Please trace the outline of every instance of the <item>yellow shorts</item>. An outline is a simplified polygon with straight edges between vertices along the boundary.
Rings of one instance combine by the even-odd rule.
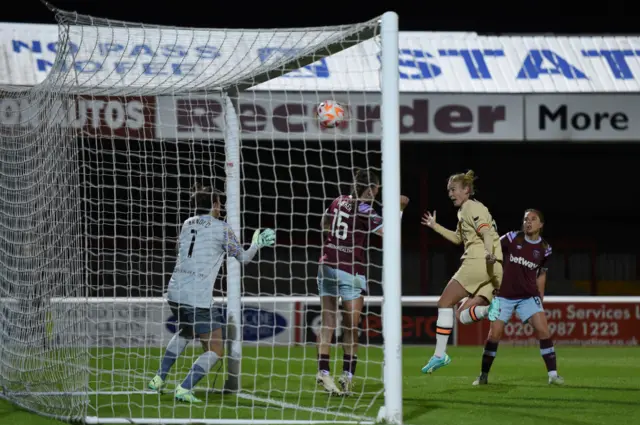
[[[482,296],[491,302],[502,281],[503,271],[502,265],[499,261],[491,265],[487,264],[485,259],[482,258],[478,259],[475,258],[471,259],[464,259],[460,267],[452,278],[461,284],[471,297]]]

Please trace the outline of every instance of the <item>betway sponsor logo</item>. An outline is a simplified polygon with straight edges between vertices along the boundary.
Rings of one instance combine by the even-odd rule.
[[[74,129],[86,135],[91,135],[140,139],[149,139],[155,137],[155,97],[83,97],[49,99],[37,102],[26,99],[0,99],[0,127],[9,131],[18,132],[37,127],[44,123],[50,126],[60,126]]]
[[[528,268],[532,270],[538,268],[538,265],[535,263],[527,260],[522,257],[516,257],[512,255],[514,254],[510,254],[510,258],[509,259],[511,263],[517,264]]]
[[[380,98],[379,94],[350,94],[341,96],[329,94],[274,94],[270,95],[251,93],[241,97],[238,103],[239,123],[243,138],[289,140],[318,140],[352,139],[356,140],[379,139],[382,127]],[[401,139],[409,140],[517,140],[522,138],[522,102],[514,97],[504,96],[428,95],[402,95],[399,110]],[[159,120],[158,131],[160,137],[185,139],[198,138],[221,138],[224,132],[225,117],[222,100],[214,96],[191,96],[187,97],[159,97]],[[346,106],[348,110],[348,118],[339,129],[324,129],[319,127],[316,117],[316,106],[325,99],[334,99]]]

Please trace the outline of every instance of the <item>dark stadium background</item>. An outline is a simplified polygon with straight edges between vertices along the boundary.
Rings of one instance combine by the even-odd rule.
[[[640,284],[640,256],[635,242],[640,236],[637,211],[640,146],[635,143],[611,143],[605,140],[600,143],[547,142],[543,143],[476,143],[403,142],[402,147],[402,191],[413,200],[403,218],[403,293],[407,295],[438,294],[457,265],[460,251],[418,224],[421,213],[427,209],[438,211],[438,221],[450,228],[455,224],[455,210],[445,195],[446,177],[451,173],[472,168],[479,174],[477,197],[491,208],[501,232],[519,227],[523,209],[532,207],[542,210],[548,219],[544,234],[554,248],[548,294],[601,294],[615,286],[617,294],[632,293]],[[89,199],[97,197],[98,184],[107,187],[115,184],[119,189],[102,192],[102,204],[86,202],[90,234],[102,237],[92,237],[91,272],[96,295],[118,294],[158,296],[173,266],[162,259],[173,257],[176,226],[186,212],[175,208],[179,188],[183,195],[193,182],[185,178],[179,181],[169,176],[149,178],[149,171],[161,165],[144,156],[129,156],[131,152],[150,148],[136,141],[81,139],[94,162],[85,167]],[[637,32],[636,18],[625,2],[616,2],[614,11],[596,7],[583,14],[584,3],[566,2],[560,10],[556,1],[516,5],[512,3],[438,3],[400,2],[393,5],[400,16],[401,30],[472,31],[483,33],[614,33]],[[317,225],[317,217],[306,215],[324,208],[320,198],[337,195],[341,188],[329,184],[312,188],[306,184],[274,186],[263,178],[274,170],[268,164],[293,162],[302,165],[315,159],[260,150],[263,170],[245,167],[245,176],[260,172],[262,187],[247,185],[244,193],[280,193],[280,201],[260,201],[254,196],[245,197],[244,211],[264,211],[262,217],[248,213],[244,218],[249,229],[259,225],[301,229],[288,235],[278,235],[282,245],[274,254],[264,251],[263,260],[276,259],[278,267],[261,266],[260,289],[264,295],[315,293],[316,249],[290,249],[288,244],[316,245],[320,234],[302,230]],[[170,25],[213,27],[269,27],[326,25],[361,21],[385,11],[384,5],[366,10],[354,3],[320,5],[313,2],[280,3],[276,9],[269,2],[254,5],[191,1],[161,5],[143,0],[97,2],[53,0],[56,6],[102,17]],[[166,167],[188,173],[220,175],[219,159],[222,145],[197,141],[190,143],[166,142],[153,148],[165,150]],[[53,24],[53,16],[35,0],[32,5],[5,11],[4,20]],[[117,183],[110,179],[106,164],[122,165],[125,154],[130,157],[132,174]],[[324,164],[339,163],[342,167],[352,163],[351,154],[332,155],[328,147]],[[379,280],[379,256],[372,255],[371,281]],[[125,214],[132,226],[112,226],[116,214]],[[307,182],[304,168],[291,167],[291,177]],[[246,292],[257,292],[256,281],[246,281]],[[243,153],[248,158],[256,152],[248,141]],[[247,275],[257,275],[255,263],[246,269]],[[285,198],[295,191],[298,201],[292,203]],[[380,287],[374,284],[371,292],[380,294]],[[346,168],[340,179],[348,181]],[[193,162],[193,152],[198,152],[198,161]],[[309,196],[319,200],[307,202]]]
[[[523,210],[535,207],[544,212],[547,220],[544,235],[555,248],[550,267],[548,294],[593,294],[607,290],[607,282],[631,282],[640,280],[640,256],[635,242],[637,211],[633,204],[637,198],[637,164],[640,148],[637,144],[515,143],[476,143],[403,142],[401,151],[402,173],[402,191],[412,200],[403,217],[403,295],[434,295],[439,293],[459,263],[460,249],[419,224],[421,214],[427,210],[437,210],[438,221],[449,228],[455,228],[456,210],[445,194],[448,174],[473,168],[479,177],[477,198],[490,207],[501,233],[520,227]],[[157,296],[171,273],[178,224],[188,216],[188,197],[193,175],[210,176],[219,187],[224,176],[222,142],[196,141],[157,141],[151,148],[148,141],[86,139],[88,156],[84,173],[87,178],[89,219],[93,258],[91,268],[94,287],[100,287],[100,295],[112,295],[111,288],[119,288],[118,295]],[[322,142],[322,156],[317,155],[318,142],[293,141],[296,151],[273,150],[272,146],[288,142],[259,141],[259,150],[255,141],[245,140],[243,149],[244,201],[245,241],[256,227],[278,228],[279,247],[276,251],[264,250],[260,267],[255,263],[245,267],[246,276],[261,276],[260,282],[245,278],[245,291],[254,295],[315,294],[319,239],[319,215],[334,196],[349,190],[348,184],[337,186],[336,181],[350,182],[349,164],[366,167],[366,156],[349,154],[348,142]],[[380,294],[380,254],[372,252],[370,274],[372,294]],[[379,166],[377,155],[369,153],[369,165]],[[304,166],[312,162],[322,163],[324,167],[314,169]],[[379,151],[379,143],[370,143],[368,151]],[[361,141],[355,149],[363,149]],[[151,175],[163,170],[165,174]]]

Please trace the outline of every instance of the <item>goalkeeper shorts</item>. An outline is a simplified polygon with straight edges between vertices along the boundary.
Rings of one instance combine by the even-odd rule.
[[[365,276],[358,274],[354,275],[339,269],[330,267],[326,265],[320,265],[318,273],[318,289],[320,297],[324,296],[341,297],[343,301],[351,301],[359,298],[367,292],[366,280]]]
[[[223,327],[224,323],[224,319],[222,313],[218,307],[205,308],[201,308],[169,301],[170,308],[175,318],[177,326],[181,335],[186,338],[192,338],[199,335],[207,334]]]

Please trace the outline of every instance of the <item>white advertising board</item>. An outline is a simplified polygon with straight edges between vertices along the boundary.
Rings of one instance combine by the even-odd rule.
[[[149,299],[139,298],[137,302],[121,301],[109,299],[96,299],[88,304],[88,320],[80,310],[69,309],[68,304],[64,302],[52,304],[63,310],[52,315],[53,335],[59,335],[59,343],[64,345],[72,342],[87,343],[92,347],[115,347],[120,348],[143,347],[164,347],[176,331],[176,322],[167,303],[157,299]],[[247,345],[287,345],[294,341],[295,311],[295,303],[285,303],[273,304],[256,302],[243,304],[243,342]],[[69,336],[69,332],[73,332],[74,336]]]
[[[525,119],[526,127],[525,136],[527,141],[598,141],[602,142],[619,141],[640,141],[640,95],[528,95],[525,99]]]
[[[549,36],[481,36],[471,33],[400,32],[399,53],[400,88],[402,92],[481,93],[581,93],[632,92],[640,90],[640,36],[585,36],[571,37]],[[274,68],[283,59],[317,47],[337,32],[316,30],[274,33],[183,29],[84,27],[70,26],[70,54],[65,64],[83,86],[159,88],[213,87],[224,82],[219,76],[251,76],[259,69]],[[334,91],[380,91],[379,76],[378,44],[371,40],[254,87],[258,91]],[[50,70],[60,46],[57,25],[45,25],[2,23],[0,27],[0,84],[33,85],[42,82]]]

